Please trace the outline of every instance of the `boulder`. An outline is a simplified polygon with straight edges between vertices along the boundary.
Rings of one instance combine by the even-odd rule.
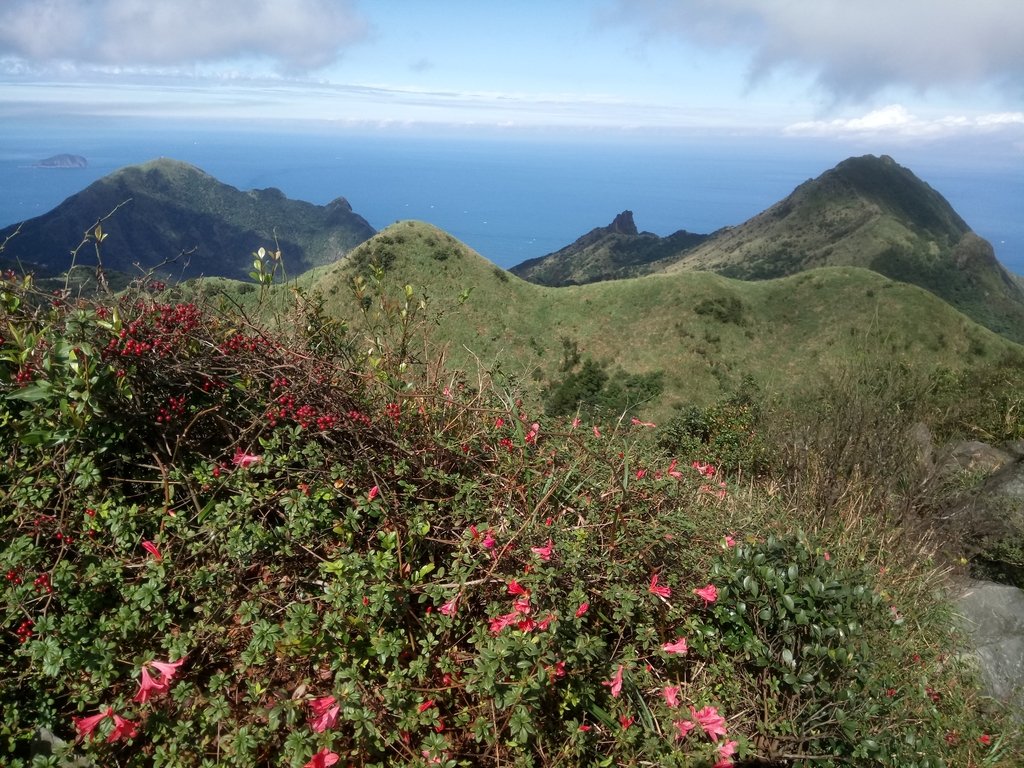
[[[1024,593],[1016,587],[972,579],[965,579],[959,584],[960,592],[956,605],[963,627],[971,639],[972,653],[978,663],[988,695],[1016,707],[1024,707]]]

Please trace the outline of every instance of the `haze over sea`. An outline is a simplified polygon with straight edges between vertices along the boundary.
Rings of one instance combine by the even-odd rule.
[[[891,147],[780,139],[765,143],[731,137],[675,139],[666,135],[570,136],[564,134],[445,136],[416,135],[393,129],[382,132],[257,132],[159,127],[153,122],[121,123],[107,131],[78,131],[73,124],[40,130],[27,123],[12,126],[0,148],[0,226],[43,214],[93,181],[121,167],[163,156],[192,163],[224,182],[242,189],[277,187],[290,197],[320,204],[342,196],[378,230],[401,219],[422,219],[442,228],[504,268],[559,249],[594,227],[607,225],[621,210],[633,210],[638,228],[664,236],[680,229],[703,233],[741,223],[789,194],[797,186],[853,154],[889,154],[941,193],[975,231],[992,243],[1001,262],[1013,272],[1024,274],[1024,158],[964,154],[951,144],[948,153],[916,150],[910,143]],[[90,162],[87,169],[41,169],[31,164],[57,153],[81,154]]]

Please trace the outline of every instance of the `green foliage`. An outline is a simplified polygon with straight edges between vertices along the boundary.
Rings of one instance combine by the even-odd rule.
[[[723,323],[731,323],[741,326],[746,325],[746,319],[744,314],[745,308],[743,302],[737,296],[728,296],[726,297],[704,298],[694,307],[694,311],[699,315],[709,316]]]
[[[28,281],[4,280],[0,415],[0,569],[6,574],[0,605],[0,756],[12,768],[32,766],[32,734],[44,726],[65,742],[50,762],[84,756],[101,766],[313,765],[316,753],[360,765],[714,765],[726,744],[740,758],[782,759],[797,747],[824,764],[849,758],[890,766],[965,765],[979,760],[980,709],[941,658],[956,649],[942,645],[933,602],[876,582],[858,560],[829,559],[812,537],[766,538],[769,528],[749,522],[764,500],[706,483],[709,467],[680,469],[642,439],[643,423],[604,435],[536,416],[513,394],[419,358],[417,334],[429,307],[410,286],[389,299],[375,276],[354,287],[366,315],[358,329],[331,322],[320,296],[300,294],[288,336],[200,305],[131,292],[113,300],[68,302],[34,294]],[[890,603],[913,616],[895,633]]]
[[[663,373],[659,371],[642,374],[627,374],[620,370],[611,375],[599,364],[590,357],[584,359],[578,370],[571,370],[579,360],[579,353],[575,344],[563,339],[563,360],[561,366],[563,372],[568,371],[564,378],[547,388],[544,399],[545,414],[556,416],[567,416],[580,412],[592,420],[602,416],[617,418],[657,398],[663,389]]]
[[[717,465],[729,471],[741,471],[757,475],[766,472],[770,463],[770,448],[761,431],[759,420],[761,412],[760,393],[755,382],[747,377],[737,393],[705,408],[693,405],[682,409],[658,430],[658,444],[670,453]]]

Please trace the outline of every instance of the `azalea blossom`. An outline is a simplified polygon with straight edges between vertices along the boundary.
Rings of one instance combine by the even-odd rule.
[[[540,428],[539,423],[535,422],[531,424],[531,425],[529,430],[525,436],[525,442],[529,444],[534,444],[539,434],[539,430]]]
[[[137,735],[138,726],[136,722],[130,721],[116,714],[111,714],[114,721],[114,728],[108,736],[106,740],[109,744],[122,738],[131,739]]]
[[[678,720],[673,723],[678,730],[677,737],[679,739],[685,739],[689,732],[695,727],[694,723],[688,720]]]
[[[592,730],[592,726],[586,724],[582,724],[578,727],[578,731],[583,732],[588,732]]]
[[[91,738],[95,730],[102,721],[108,717],[112,717],[114,713],[112,707],[108,707],[105,711],[96,715],[85,717],[72,717],[74,724],[80,738]]]
[[[442,605],[439,610],[442,615],[451,616],[455,615],[457,608],[458,594]]]
[[[657,427],[655,423],[642,421],[635,417],[631,417],[631,424],[635,426],[641,426],[651,428]]]
[[[714,764],[713,768],[728,768],[733,765],[732,757],[735,753],[738,746],[738,741],[725,741],[718,748],[719,760]]]
[[[526,588],[519,584],[516,580],[513,580],[507,584],[507,590],[509,594],[517,596],[528,596],[531,592]]]
[[[597,425],[593,425],[593,433],[596,438],[600,438],[601,437],[601,433]]]
[[[575,612],[575,617],[578,618],[582,617],[589,609],[589,602],[585,601],[580,604],[580,605]]]
[[[686,654],[688,651],[687,641],[685,637],[679,637],[678,639],[672,642],[663,643],[661,647],[665,652],[682,655]]]
[[[709,584],[703,588],[693,590],[694,594],[702,598],[705,602],[705,607],[710,604],[715,602],[717,599],[717,590],[714,584]]]
[[[678,479],[682,479],[682,473],[676,469],[677,463],[677,459],[672,459],[672,460],[666,472],[668,476]]]
[[[312,757],[302,768],[328,768],[338,762],[339,756],[328,748],[324,747],[319,752],[315,753]]]
[[[380,494],[380,490],[378,485],[374,485],[368,492],[368,500],[372,501]]]
[[[602,685],[609,687],[611,695],[616,698],[620,695],[622,686],[623,665],[619,664],[616,672],[609,681],[602,682]]]
[[[681,689],[680,686],[665,686],[662,691],[662,695],[667,705],[671,708],[676,708],[679,704],[679,700],[678,696]]]
[[[537,554],[540,559],[545,562],[549,561],[553,550],[553,541],[549,538],[546,544],[541,547],[532,547],[531,550],[533,553]]]
[[[243,469],[248,468],[262,461],[262,456],[246,453],[238,449],[235,453],[232,459],[232,463],[236,466]]]
[[[491,619],[489,623],[490,631],[494,634],[499,634],[504,628],[516,624],[520,618],[520,614],[516,612],[508,613]]]
[[[537,628],[541,631],[546,631],[552,621],[553,621],[557,618],[556,614],[548,613],[543,619],[539,619],[536,624]]]
[[[726,736],[725,719],[717,711],[715,707],[705,707],[698,712],[690,705],[691,716],[701,726],[704,731],[713,741],[717,742],[719,735]]]
[[[144,703],[153,696],[168,692],[170,680],[163,675],[159,681],[154,679],[149,673],[145,665],[142,666],[141,673],[140,689],[132,699],[137,703]]]
[[[691,466],[698,471],[698,473],[704,477],[713,477],[716,473],[716,469],[712,464],[697,461],[693,461]]]
[[[629,728],[635,721],[635,717],[623,715],[624,716],[620,716],[619,721],[621,726],[624,730]]]
[[[731,535],[726,535],[724,540],[726,548],[731,548],[735,547],[736,543],[735,538]]]
[[[418,712],[422,713],[433,706],[435,702],[431,699],[427,699],[418,706]]]
[[[313,716],[311,722],[311,727],[315,733],[320,733],[332,728],[336,725],[340,712],[340,706],[333,695],[312,699],[308,704],[312,712]]]
[[[163,662],[154,660],[147,663],[157,669],[159,673],[163,676],[163,683],[169,685],[171,681],[176,675],[180,666],[185,662],[187,656],[172,662]]]
[[[513,607],[516,613],[524,615],[528,615],[532,612],[532,607],[530,603],[530,599],[528,594],[527,594],[513,602]]]
[[[658,574],[654,573],[651,577],[649,588],[650,593],[662,598],[668,598],[671,594],[671,588],[667,586],[658,586]]]
[[[565,660],[560,660],[547,668],[552,678],[560,678],[566,675]]]
[[[489,550],[494,548],[496,541],[489,530],[485,534],[481,544],[484,548]]]
[[[146,540],[141,542],[141,547],[151,554],[156,562],[162,561],[162,554],[157,546],[153,542]]]

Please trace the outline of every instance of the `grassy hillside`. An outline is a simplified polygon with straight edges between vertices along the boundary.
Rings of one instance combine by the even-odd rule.
[[[874,361],[899,360],[927,371],[942,367],[957,369],[1019,353],[1021,348],[977,325],[925,290],[887,279],[870,270],[851,267],[823,268],[776,280],[745,282],[705,272],[687,272],[555,289],[533,285],[499,269],[440,230],[419,222],[400,222],[356,249],[348,259],[304,276],[300,284],[325,296],[327,314],[359,322],[350,284],[355,273],[369,280],[373,263],[382,266],[383,281],[378,293],[395,300],[409,284],[417,301],[424,296],[430,300],[420,317],[437,323],[434,336],[447,345],[447,355],[458,364],[501,362],[502,368],[522,379],[550,387],[566,376],[567,350],[592,358],[608,370],[637,374],[663,372],[664,394],[641,409],[661,417],[681,403],[712,401],[750,375],[767,391],[789,391],[796,381],[855,357]]]
[[[64,272],[71,264],[69,253],[98,220],[104,219],[101,255],[104,268],[135,276],[158,265],[164,274],[182,277],[217,275],[244,278],[252,268],[252,255],[259,247],[274,248],[276,241],[289,258],[291,269],[298,272],[335,260],[375,233],[368,223],[354,212],[342,197],[324,206],[290,200],[277,189],[242,191],[220,182],[191,165],[167,158],[119,170],[64,201],[53,211],[23,223],[18,234],[7,241],[3,256],[8,262],[18,260],[50,272]],[[77,264],[96,264],[95,241],[80,249],[75,260]],[[2,243],[17,227],[0,231]]]

